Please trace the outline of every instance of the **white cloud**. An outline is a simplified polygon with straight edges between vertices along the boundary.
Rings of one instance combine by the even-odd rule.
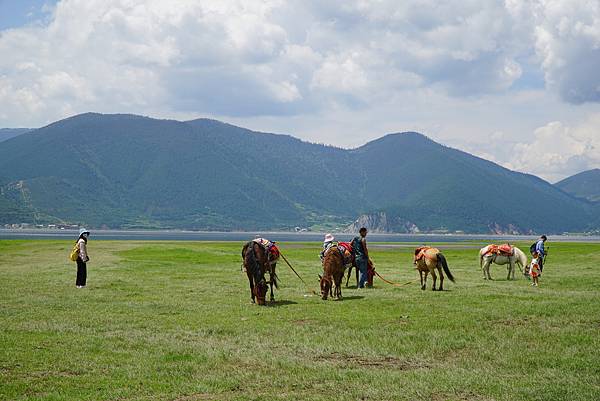
[[[600,112],[590,116],[583,122],[574,126],[570,126],[559,121],[555,121],[538,128],[534,132],[533,138],[529,141],[515,144],[513,148],[513,156],[507,167],[535,174],[554,182],[582,171],[600,167]]]
[[[0,32],[0,126],[36,126],[84,111],[141,113],[158,117],[190,118],[207,115],[262,130],[290,132],[310,140],[352,147],[391,131],[419,130],[445,144],[458,147],[523,171],[539,172],[526,155],[526,146],[549,132],[569,137],[591,123],[584,116],[600,114],[600,6],[598,1],[570,0],[463,0],[351,1],[336,3],[313,0],[290,2],[275,0],[174,0],[62,0],[56,5],[48,22]],[[577,148],[567,139],[565,155],[551,150],[541,172],[547,179],[595,163],[594,147]],[[559,126],[547,126],[549,120],[562,121]],[[491,143],[486,136],[501,131]]]

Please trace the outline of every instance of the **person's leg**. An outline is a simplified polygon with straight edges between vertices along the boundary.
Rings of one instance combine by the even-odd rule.
[[[82,281],[83,282],[82,286],[86,286],[87,276],[87,268],[86,263],[83,263]]]
[[[359,268],[360,274],[359,284],[358,287],[363,289],[367,280],[367,273],[368,261],[364,258],[359,258],[356,263],[358,268]]]
[[[84,270],[85,272],[85,264],[79,257],[76,261],[77,265],[76,286],[81,286],[85,285]]]

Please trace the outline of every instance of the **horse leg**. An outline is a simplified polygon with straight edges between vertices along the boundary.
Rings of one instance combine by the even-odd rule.
[[[358,267],[355,267],[355,271],[356,285],[357,289],[359,286],[359,271]]]
[[[348,274],[346,282],[346,287],[348,287],[349,280],[351,275],[352,269],[352,265],[351,265],[348,271]]]
[[[425,290],[425,284],[423,276],[423,271],[419,270],[421,286],[421,290]]]
[[[443,275],[441,267],[438,266],[437,268],[439,273],[440,279],[439,291],[443,291],[443,285],[444,275]]]
[[[486,277],[484,277],[484,279],[493,280],[490,274],[490,267],[492,263],[491,259],[489,262],[488,260],[484,266],[484,273]]]
[[[430,270],[432,277],[433,280],[432,291],[436,291],[436,285],[437,277],[435,273],[435,271],[433,268]]]
[[[250,272],[248,271],[247,270],[247,275],[249,280],[249,284],[251,297],[251,303],[255,303],[255,296],[254,291],[253,278]]]
[[[275,273],[275,269],[273,266],[272,270],[269,271],[270,281],[270,300],[271,302],[275,301],[273,289],[274,277]]]

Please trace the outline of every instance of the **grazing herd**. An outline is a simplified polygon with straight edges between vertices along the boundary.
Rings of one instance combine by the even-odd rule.
[[[262,238],[258,238],[244,244],[242,251],[243,269],[247,275],[250,288],[251,302],[260,305],[266,305],[266,294],[270,289],[270,302],[274,301],[273,287],[278,288],[276,266],[280,256],[280,251],[274,242]],[[345,243],[331,245],[322,255],[323,274],[319,274],[321,297],[324,301],[330,296],[338,299],[342,299],[342,283],[345,272],[348,271],[348,280],[354,264],[351,251]],[[433,282],[431,289],[435,291],[443,291],[444,275],[451,281],[455,281],[444,255],[436,248],[423,246],[415,249],[413,261],[416,269],[419,273],[421,289],[425,291],[428,275],[431,274]],[[507,279],[514,279],[515,266],[519,265],[521,271],[526,275],[528,270],[527,257],[519,248],[506,244],[500,246],[492,244],[482,248],[479,252],[479,259],[484,279],[491,280],[490,271],[490,264],[507,265]],[[369,260],[369,271],[374,274],[374,268]],[[439,275],[439,286],[435,286]],[[268,281],[265,277],[268,273]]]

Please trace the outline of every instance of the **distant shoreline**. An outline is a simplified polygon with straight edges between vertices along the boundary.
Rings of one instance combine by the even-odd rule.
[[[318,232],[251,231],[241,232],[196,231],[177,230],[91,230],[92,234],[91,238],[99,240],[138,240],[161,241],[246,241],[260,235],[279,242],[321,242],[324,233]],[[484,240],[509,242],[534,240],[538,237],[534,235],[509,235],[475,234],[397,234],[369,233],[368,238],[371,242],[455,242]],[[1,228],[0,233],[0,240],[17,239],[72,239],[77,237],[78,231],[70,229],[9,229]],[[549,235],[549,241],[566,242],[600,242],[600,236],[596,235]],[[350,240],[356,233],[334,233],[339,240]]]

